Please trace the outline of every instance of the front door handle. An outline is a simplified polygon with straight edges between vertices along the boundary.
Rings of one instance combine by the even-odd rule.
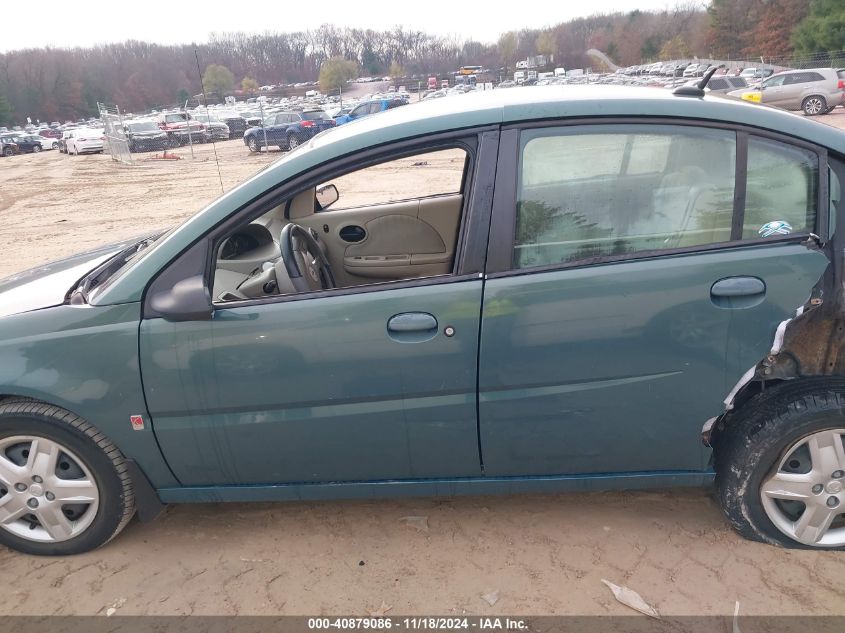
[[[756,277],[748,276],[739,276],[721,279],[713,284],[710,292],[712,301],[716,306],[724,308],[746,308],[756,306],[765,299],[766,287],[764,281]]]
[[[417,312],[396,314],[387,321],[387,331],[390,338],[398,342],[408,343],[423,342],[434,338],[438,330],[438,323],[435,317],[429,313]]]

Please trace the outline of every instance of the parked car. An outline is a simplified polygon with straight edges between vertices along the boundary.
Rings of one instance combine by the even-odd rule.
[[[744,78],[724,75],[722,76],[716,76],[712,77],[705,88],[706,92],[720,93],[725,94],[732,91],[747,88],[748,84]],[[687,85],[696,83],[701,80],[694,80]]]
[[[3,135],[4,139],[17,145],[19,149],[20,153],[36,153],[42,151],[42,147],[41,142],[37,139],[35,135],[23,133],[18,133]]]
[[[130,152],[135,153],[154,151],[161,151],[170,147],[170,139],[167,133],[161,129],[156,121],[152,120],[136,120],[125,123],[124,130]]]
[[[40,145],[40,150],[49,150],[58,148],[58,139],[44,136],[40,135],[31,135],[29,138]]]
[[[792,70],[774,74],[763,81],[759,88],[731,92],[727,94],[747,101],[774,106],[789,110],[802,110],[807,117],[826,114],[845,102],[845,70],[838,70],[831,68],[817,68],[804,70]]]
[[[293,149],[320,132],[335,126],[335,122],[324,110],[308,110],[300,112],[282,112],[270,115],[266,119],[263,126],[250,127],[244,135],[244,144],[254,153],[264,147],[277,146],[281,149]]]
[[[24,553],[68,556],[105,544],[137,513],[147,521],[166,503],[320,499],[331,498],[712,485],[731,523],[744,536],[783,546],[842,549],[845,543],[844,355],[841,335],[844,233],[830,228],[845,226],[845,132],[771,109],[719,98],[637,88],[547,86],[528,90],[490,91],[420,103],[323,134],[230,191],[174,231],[97,250],[15,275],[0,284],[0,542]],[[374,181],[400,170],[392,198]]]
[[[60,153],[67,153],[67,141],[77,132],[77,128],[73,128],[71,129],[67,129],[62,132],[62,136],[59,140],[59,146],[58,148]]]
[[[205,125],[210,139],[215,140],[229,140],[230,136],[230,130],[227,124],[223,122],[213,115],[205,113],[193,113],[192,118]]]
[[[171,147],[177,147],[191,143],[203,143],[210,140],[210,134],[205,125],[198,121],[195,121],[191,115],[183,112],[167,112],[159,115],[157,121],[160,129],[168,135],[169,143]]]
[[[53,129],[47,128],[48,129],[43,129],[39,131],[39,135],[44,137],[56,139],[60,139],[62,135],[62,132]]]
[[[59,149],[59,139],[54,137],[48,136],[41,136],[40,134],[35,137],[41,145],[41,149]]]
[[[9,139],[5,139],[0,135],[0,156],[9,157],[20,153],[20,149],[16,143]]]
[[[335,120],[338,126],[370,115],[388,110],[408,104],[407,98],[390,97],[388,98],[375,99],[361,102],[347,114],[339,116]]]
[[[105,133],[103,129],[85,128],[77,128],[72,135],[65,139],[65,153],[77,156],[84,153],[103,153],[104,149]]]
[[[229,129],[230,139],[238,138],[242,138],[248,126],[247,121],[241,116],[238,113],[225,111],[219,111],[214,113],[217,118],[228,126]]]

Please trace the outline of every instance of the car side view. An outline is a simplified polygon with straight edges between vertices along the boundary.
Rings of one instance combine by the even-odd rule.
[[[268,115],[262,124],[247,129],[243,136],[244,143],[251,152],[258,152],[261,148],[275,145],[281,150],[293,149],[319,133],[335,126],[335,122],[322,109],[284,112]]]
[[[778,107],[789,110],[801,111],[808,116],[822,115],[831,112],[835,107],[845,104],[845,70],[830,68],[816,68],[804,70],[792,70],[774,74],[763,80],[758,88],[747,90],[736,90],[732,95],[749,101]]]
[[[486,92],[421,102],[318,134],[175,228],[39,267],[0,281],[0,543],[29,554],[70,556],[111,541],[134,517],[151,521],[167,503],[477,494],[714,485],[728,520],[742,535],[776,546],[837,549],[845,548],[845,353],[843,281],[845,134],[805,118],[703,93],[704,82],[675,92],[604,86],[554,86]]]

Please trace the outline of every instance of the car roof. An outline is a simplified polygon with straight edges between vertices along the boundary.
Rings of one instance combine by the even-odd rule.
[[[366,117],[317,135],[293,151],[289,152],[250,179],[226,193],[157,243],[149,254],[91,299],[94,304],[126,303],[140,300],[148,280],[189,245],[194,239],[223,221],[233,209],[242,207],[266,190],[326,161],[380,145],[446,131],[548,119],[589,120],[605,117],[663,117],[741,125],[782,134],[811,142],[845,154],[845,132],[784,111],[739,100],[710,95],[703,97],[678,96],[667,90],[606,85],[551,85],[509,90],[478,91],[450,98],[424,100],[407,107],[390,109],[374,117]]]

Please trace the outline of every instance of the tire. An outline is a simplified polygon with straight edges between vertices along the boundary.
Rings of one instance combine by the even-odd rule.
[[[299,139],[297,138],[295,134],[289,134],[287,141],[288,149],[292,150],[300,145]]]
[[[0,482],[0,500],[11,494],[18,495],[0,508],[15,508],[12,503],[33,503],[47,516],[68,516],[70,520],[63,523],[58,522],[48,531],[40,519],[33,522],[34,514],[29,515],[30,523],[24,518],[11,521],[0,525],[0,543],[18,551],[29,554],[62,556],[78,554],[100,547],[116,536],[128,523],[135,512],[133,488],[123,455],[105,435],[76,415],[58,407],[32,400],[17,400],[0,404],[0,475],[4,479],[20,478],[17,482],[7,481]],[[57,495],[49,492],[55,483],[79,480],[78,488],[95,501],[89,503],[56,505]],[[50,475],[40,479],[29,472],[51,472],[37,457],[29,461],[30,449],[39,443],[45,460],[48,451],[52,448],[57,456]],[[21,470],[10,477],[9,464],[14,464]],[[25,462],[34,462],[33,471],[26,470]],[[20,493],[12,487],[30,485]],[[50,515],[51,502],[56,513]],[[82,493],[74,490],[76,500]],[[70,474],[61,477],[62,471]]]
[[[806,116],[816,116],[825,113],[828,107],[825,98],[819,95],[811,95],[804,99],[802,102],[801,108]]]
[[[175,149],[181,146],[181,144],[178,138],[174,135],[168,137],[168,148],[173,149]]]
[[[55,150],[59,149],[59,145],[57,142],[53,142],[55,143],[52,143],[52,149]]]
[[[42,147],[39,145],[37,145],[33,147],[33,153],[38,153],[42,151]]]
[[[13,151],[11,147],[5,147],[3,151],[3,155],[7,157],[11,157],[13,155]]]
[[[845,385],[795,381],[767,390],[747,401],[713,440],[718,499],[734,528],[744,537],[784,547],[802,549],[845,549],[845,451],[842,438],[845,434]],[[826,528],[824,520],[835,516]],[[817,530],[814,525],[823,527],[824,531]]]
[[[256,152],[260,151],[260,148],[255,137],[250,137],[247,142],[248,149],[252,152]]]

